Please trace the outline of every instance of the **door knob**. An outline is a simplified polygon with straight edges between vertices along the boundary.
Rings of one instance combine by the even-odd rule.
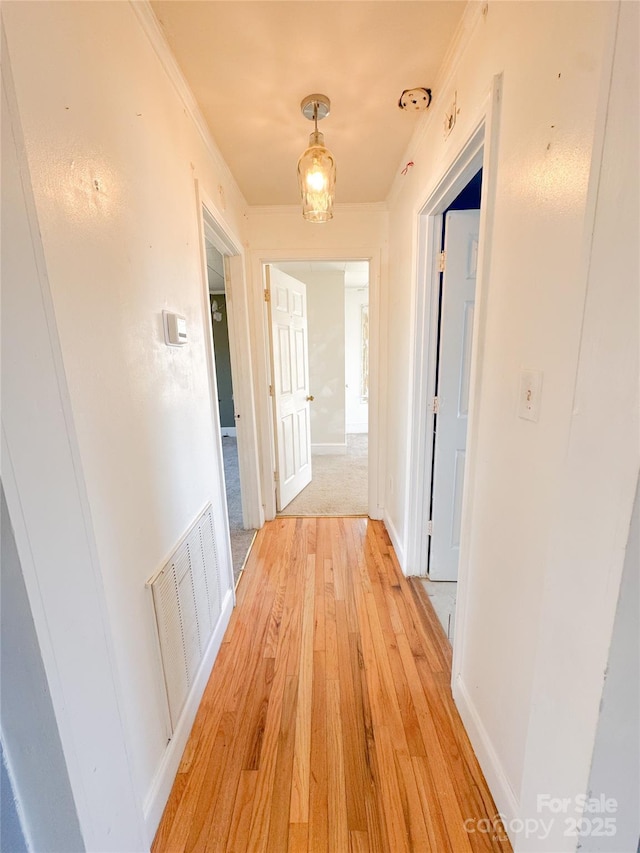
[[[310,402],[314,401],[314,399],[315,399],[313,395],[310,395],[306,397],[306,400]]]

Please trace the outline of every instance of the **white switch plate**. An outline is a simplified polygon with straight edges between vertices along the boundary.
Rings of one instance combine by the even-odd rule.
[[[537,423],[539,417],[543,375],[541,371],[526,369],[521,370],[520,385],[520,389],[518,401],[518,416]]]
[[[187,333],[186,320],[183,316],[163,310],[163,319],[165,335],[165,341],[168,346],[184,346],[187,342]]]

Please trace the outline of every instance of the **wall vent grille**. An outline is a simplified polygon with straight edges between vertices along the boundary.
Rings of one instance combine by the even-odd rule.
[[[221,597],[220,569],[212,510],[210,504],[192,526],[166,564],[150,582],[152,593],[172,729],[177,725],[179,716],[220,615]]]

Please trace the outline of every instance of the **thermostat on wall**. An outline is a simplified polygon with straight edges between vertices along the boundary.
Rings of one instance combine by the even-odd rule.
[[[182,316],[165,310],[163,313],[165,336],[165,340],[168,345],[176,346],[180,346],[187,343],[187,338],[186,319]]]

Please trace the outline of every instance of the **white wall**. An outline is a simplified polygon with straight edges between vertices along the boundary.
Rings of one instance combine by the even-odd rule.
[[[129,3],[4,4],[3,15],[46,267],[79,450],[79,464],[86,488],[97,562],[104,586],[136,795],[131,808],[151,807],[151,825],[159,817],[156,785],[167,743],[164,697],[150,595],[144,582],[157,570],[204,505],[212,500],[219,537],[225,530],[220,476],[219,441],[211,398],[208,329],[200,225],[195,180],[211,199],[226,198],[223,225],[242,242],[244,202],[221,158],[194,125],[187,103],[182,101]],[[182,349],[167,348],[163,340],[161,314],[165,308],[186,316],[190,343]],[[69,615],[83,606],[72,586],[67,590]],[[139,850],[141,842],[130,835],[118,850]],[[72,573],[71,566],[58,577],[62,586]],[[28,327],[19,346],[30,347]],[[29,534],[35,538],[45,533],[34,528]]]
[[[2,334],[2,482],[17,550],[18,571],[22,573],[46,681],[38,677],[37,655],[27,655],[20,643],[3,642],[2,680],[21,702],[25,695],[19,688],[35,683],[49,691],[84,844],[89,849],[118,850],[139,849],[144,845],[140,801],[134,786],[113,662],[113,650],[78,449],[25,151],[5,44],[2,71]],[[41,838],[46,826],[38,805],[33,815],[31,782],[24,783],[30,765],[20,760],[24,737],[14,744],[7,725],[7,751],[14,774],[26,824],[36,823],[36,836]],[[56,740],[51,719],[45,715],[45,699],[32,715],[16,708],[21,723],[28,723],[27,744]],[[11,671],[25,666],[25,670],[12,685]],[[23,606],[15,607],[19,621],[28,619]],[[55,843],[55,831],[49,826],[48,843]],[[3,547],[9,539],[9,530],[3,530]],[[43,789],[35,785],[36,798]]]
[[[386,509],[392,526],[402,531],[407,505],[409,383],[411,371],[417,213],[466,142],[480,117],[495,74],[503,73],[493,219],[482,334],[483,348],[477,387],[475,474],[467,495],[473,518],[468,532],[465,630],[456,639],[456,695],[500,809],[514,815],[527,802],[534,776],[538,790],[556,786],[558,768],[564,762],[566,780],[591,751],[587,730],[571,745],[572,718],[556,705],[559,669],[572,687],[578,705],[577,671],[569,678],[566,671],[584,654],[571,643],[564,645],[581,615],[570,597],[571,584],[563,585],[562,613],[543,611],[545,572],[579,583],[580,590],[597,578],[603,567],[587,552],[581,564],[550,559],[551,542],[569,504],[558,505],[557,496],[576,415],[574,393],[578,369],[587,352],[581,346],[591,228],[597,188],[601,135],[606,105],[602,97],[609,80],[611,36],[617,5],[605,3],[490,3],[485,17],[480,5],[470,8],[458,50],[436,89],[432,108],[407,153],[416,166],[395,184],[389,204],[389,277],[381,309],[388,317],[388,423]],[[524,366],[544,372],[540,422],[520,421],[516,413],[519,372]],[[629,514],[631,498],[624,474],[617,468],[597,471],[601,487],[609,476],[619,489],[615,506],[620,525]],[[567,721],[565,743],[555,738],[551,714],[533,740],[530,713],[532,702]],[[580,501],[583,518],[572,534],[598,537],[602,498],[587,509]],[[628,316],[635,317],[628,257],[620,263],[620,289],[616,294]],[[554,640],[544,664],[556,657],[543,691],[535,676],[540,642],[546,632]],[[633,335],[609,305],[615,338],[633,364]],[[624,372],[627,400],[616,393],[615,421],[633,422],[634,393]],[[632,478],[637,457],[626,435],[611,442],[616,461],[624,460]],[[454,130],[446,139],[441,118],[456,92],[459,112]],[[575,456],[586,475],[591,469],[595,448],[583,446]],[[604,623],[591,636],[601,652],[610,636]],[[618,372],[618,358],[600,351],[601,367]],[[609,426],[601,425],[601,442],[609,447],[611,408],[606,408]],[[617,235],[632,242],[633,220]],[[592,705],[578,713],[591,724]],[[596,657],[587,666],[595,678]],[[570,500],[575,501],[580,490],[572,487]],[[556,623],[562,634],[549,633]]]
[[[525,815],[536,814],[536,795],[550,787],[561,796],[574,797],[587,791],[602,702],[626,549],[633,544],[629,531],[640,463],[639,374],[640,258],[636,247],[640,228],[640,148],[638,112],[629,112],[628,103],[640,100],[640,70],[639,63],[640,5],[622,2],[612,72],[605,73],[603,115],[606,120],[602,147],[594,149],[593,184],[597,197],[592,216],[584,223],[588,251],[583,268],[586,284],[577,370],[572,390],[572,416],[563,459],[555,481],[547,558],[544,567],[544,586],[526,750],[526,766],[521,793],[521,807]],[[527,845],[536,852],[574,849],[563,835],[560,820],[544,846]],[[619,814],[620,822],[637,821],[637,802],[631,815]],[[616,769],[621,779],[624,772],[624,763]]]
[[[344,297],[345,307],[345,368],[346,390],[346,433],[366,433],[368,429],[368,402],[362,399],[362,308],[369,304],[368,287],[359,287],[357,288],[346,288]]]

